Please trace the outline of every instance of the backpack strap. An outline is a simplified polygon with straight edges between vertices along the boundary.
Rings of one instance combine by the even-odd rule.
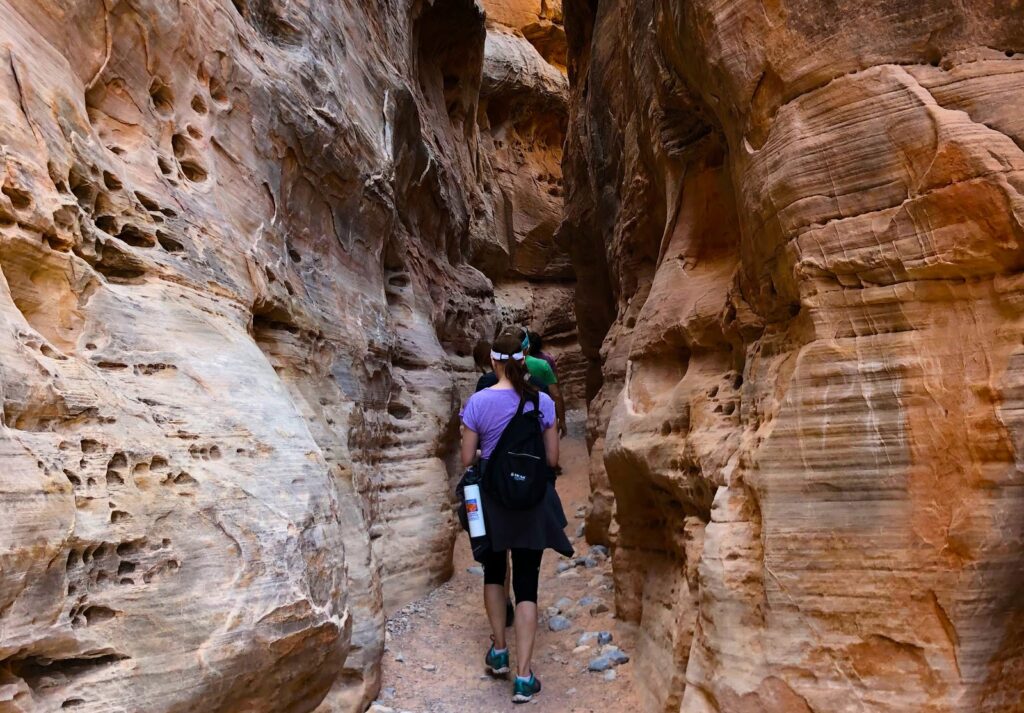
[[[524,407],[526,403],[527,397],[526,393],[524,392],[520,399],[517,410],[513,418],[517,418],[523,415],[524,411]]]
[[[528,389],[522,394],[515,416],[517,418],[523,415],[524,411],[524,407],[527,402],[532,403],[535,415],[540,416],[540,409],[539,405],[540,401],[540,393],[536,392],[530,393]]]
[[[540,391],[530,394],[530,401],[534,408],[534,412],[539,419],[541,417],[540,406]]]

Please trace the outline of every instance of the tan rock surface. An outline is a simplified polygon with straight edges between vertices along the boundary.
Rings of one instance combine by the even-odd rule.
[[[421,596],[449,576],[454,525],[448,502],[455,408],[470,373],[472,343],[493,330],[495,309],[490,281],[470,264],[471,246],[494,241],[493,210],[480,178],[477,109],[484,63],[484,15],[470,0],[389,4],[278,2],[271,0],[113,3],[0,1],[0,555],[0,711],[311,711],[334,685],[323,710],[360,711],[377,690],[385,608]]]
[[[639,627],[637,678],[648,709],[697,713],[904,712],[967,713],[1021,710],[1022,608],[1017,592],[1024,568],[1017,420],[1024,127],[1019,119],[1024,31],[1020,11],[998,3],[625,2],[594,5],[579,0],[565,5],[573,93],[566,159],[567,220],[561,231],[578,273],[577,306],[581,345],[592,365],[603,365],[604,379],[591,408],[593,502],[587,537],[614,540],[618,612]]]
[[[494,281],[499,324],[527,326],[546,337],[546,351],[556,359],[563,392],[568,402],[582,406],[585,392],[585,361],[579,348],[572,306],[575,278],[568,252],[554,239],[563,212],[562,149],[566,135],[568,84],[564,71],[565,42],[560,7],[545,1],[507,3],[489,0],[483,4],[488,14],[480,104],[481,143],[488,173],[483,185],[490,195],[497,235],[482,240],[473,260]],[[538,17],[559,31],[541,42],[530,30],[538,27]]]

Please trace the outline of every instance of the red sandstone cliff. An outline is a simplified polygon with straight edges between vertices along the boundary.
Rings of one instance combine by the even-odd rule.
[[[570,0],[565,7],[572,100],[565,165],[567,207],[561,238],[573,256],[581,344],[601,380],[591,410],[594,497],[587,536],[614,542],[618,611],[640,627],[639,672],[650,710],[729,713],[877,711],[968,713],[1021,711],[1023,512],[1019,497],[1021,279],[1024,203],[1024,122],[1018,110],[1024,90],[1024,15],[1005,3],[627,1],[619,3]]]
[[[442,0],[368,4],[224,0],[116,3],[1,0],[0,10],[0,710],[301,711],[315,707],[331,688],[324,710],[360,710],[378,687],[384,611],[430,590],[450,573],[454,521],[448,506],[456,408],[472,376],[471,346],[492,333],[501,309],[558,333],[572,372],[571,268],[551,240],[561,215],[560,166],[568,87],[558,59],[559,18],[537,18],[536,47],[512,28],[487,30],[483,8],[470,0]],[[493,280],[504,280],[519,302],[495,303]]]

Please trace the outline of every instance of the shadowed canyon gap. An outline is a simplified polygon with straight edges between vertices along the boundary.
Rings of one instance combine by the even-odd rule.
[[[1020,500],[1023,161],[1024,13],[1011,2],[565,1],[388,0],[0,1],[0,711],[358,711],[377,693],[385,614],[448,578],[455,524],[450,505],[458,406],[474,377],[470,349],[499,322],[529,322],[551,336],[570,398],[589,397],[592,495],[587,539],[613,544],[617,613],[637,627],[636,677],[647,710],[695,713],[1008,712],[1024,708],[1024,504]]]

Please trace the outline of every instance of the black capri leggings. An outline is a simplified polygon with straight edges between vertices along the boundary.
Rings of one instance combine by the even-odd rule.
[[[516,603],[529,602],[537,603],[539,572],[543,550],[536,550],[512,548],[511,552],[512,566],[512,582]],[[506,576],[507,562],[506,551],[495,552],[491,551],[486,557],[483,563],[485,584],[504,585]]]

